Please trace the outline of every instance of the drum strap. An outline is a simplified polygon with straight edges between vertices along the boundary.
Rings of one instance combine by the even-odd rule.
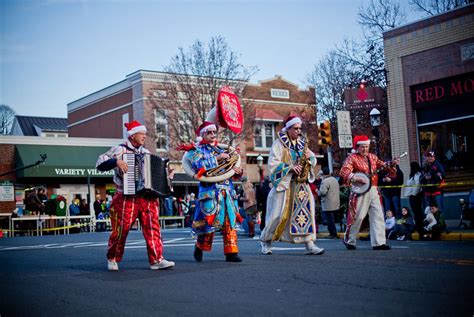
[[[368,189],[369,191],[372,185],[372,175],[371,164],[369,156],[367,155],[366,157],[368,165],[369,175],[368,173],[369,181],[369,185]]]

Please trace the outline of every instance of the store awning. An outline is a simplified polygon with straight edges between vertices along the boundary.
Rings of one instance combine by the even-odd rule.
[[[192,185],[196,186],[200,183],[199,182],[186,174],[182,173],[176,173],[173,178],[172,182],[173,186],[181,186]]]
[[[271,110],[265,109],[256,109],[255,114],[255,120],[260,121],[282,122],[284,121],[284,117],[279,114]]]
[[[31,177],[60,178],[84,178],[88,176],[93,177],[109,177],[113,176],[113,170],[103,173],[96,170],[95,165],[99,155],[108,151],[110,147],[80,146],[41,145],[16,145],[16,167],[17,169],[34,164],[41,159],[40,154],[46,154],[47,158],[45,162],[36,166],[17,171],[17,178]]]

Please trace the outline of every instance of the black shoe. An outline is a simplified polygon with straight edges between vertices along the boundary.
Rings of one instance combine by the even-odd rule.
[[[356,246],[351,244],[344,243],[344,244],[348,250],[356,250]]]
[[[201,262],[203,258],[203,251],[199,248],[196,246],[195,245],[194,253],[193,255],[195,260],[198,262]]]
[[[338,238],[337,235],[333,236],[335,235],[330,235],[326,238],[331,239],[337,239]]]
[[[373,250],[390,250],[391,248],[391,247],[385,244],[379,246],[375,246],[374,245]]]
[[[227,254],[226,257],[226,262],[242,262],[242,258],[238,256],[238,253],[230,253],[232,254]]]

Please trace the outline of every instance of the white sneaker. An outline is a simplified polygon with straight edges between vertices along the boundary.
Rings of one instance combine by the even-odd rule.
[[[306,254],[309,255],[321,255],[325,253],[325,250],[322,248],[317,247],[312,241],[311,241],[306,244]]]
[[[155,263],[150,266],[150,269],[155,270],[161,270],[173,268],[175,265],[176,264],[172,261],[168,261],[164,259],[163,259],[159,262]]]
[[[270,255],[272,254],[271,247],[271,242],[260,241],[261,249],[261,253],[265,255]]]
[[[107,267],[108,271],[118,271],[118,269],[119,271],[118,264],[116,261],[112,260],[108,260]]]

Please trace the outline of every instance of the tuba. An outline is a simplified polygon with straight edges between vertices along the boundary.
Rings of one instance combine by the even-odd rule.
[[[212,122],[218,126],[230,129],[233,133],[240,133],[243,127],[243,113],[238,98],[229,86],[225,86],[219,90],[217,100],[217,105],[207,114],[206,121]],[[229,145],[219,143],[217,146],[221,148],[225,149],[225,153],[229,154],[229,158],[221,161],[217,166],[206,171],[203,175],[199,177],[199,181],[204,182],[220,182],[229,179],[235,175],[234,168],[241,166],[241,159],[236,149]],[[191,166],[191,162],[187,160],[185,155],[182,160],[183,169],[189,176],[193,177],[195,173]]]

